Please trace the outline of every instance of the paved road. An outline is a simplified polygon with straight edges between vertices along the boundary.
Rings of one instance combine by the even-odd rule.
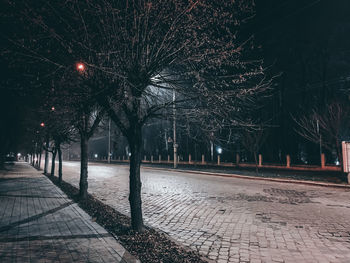
[[[142,169],[143,190],[142,195],[145,222],[168,233],[174,239],[217,262],[350,262],[350,193],[348,189],[325,188],[321,187],[230,178],[147,169]],[[89,164],[89,192],[121,212],[129,215],[128,192],[128,165]],[[63,170],[65,180],[77,186],[79,181],[79,162],[65,162]]]
[[[73,202],[57,187],[47,178],[26,163],[17,163],[8,171],[0,171],[0,262],[4,263],[9,262],[59,262],[63,263],[78,262],[117,262],[124,263],[138,262],[103,228],[95,222],[91,222],[91,217],[82,210],[78,205]]]

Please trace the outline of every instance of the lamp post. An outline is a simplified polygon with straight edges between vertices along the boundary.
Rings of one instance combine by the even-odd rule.
[[[112,162],[111,161],[111,118],[109,118],[108,133],[108,163]]]
[[[38,151],[37,154],[37,166],[40,170],[41,164],[42,152],[42,148],[43,146],[41,142],[40,145],[38,149],[36,150]],[[41,122],[40,125],[43,128],[45,128],[45,123],[43,122]],[[36,146],[37,148],[37,145]]]
[[[211,162],[215,161],[214,160],[214,144],[213,142],[214,134],[212,131],[210,134],[210,148]]]
[[[219,166],[221,163],[221,155],[223,151],[223,150],[219,145],[216,149],[218,155],[217,158],[218,158],[217,163]]]
[[[316,125],[318,136],[319,134],[319,146],[320,158],[322,159],[322,139],[320,131],[319,122],[318,118],[316,124]],[[322,162],[322,160],[320,161]]]
[[[173,141],[174,159],[174,168],[177,168],[177,148],[178,146],[176,142],[176,109],[175,102],[176,98],[175,87],[173,90]]]

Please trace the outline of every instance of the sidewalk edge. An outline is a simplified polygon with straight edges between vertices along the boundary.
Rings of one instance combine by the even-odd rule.
[[[292,179],[272,178],[264,177],[250,176],[246,176],[234,174],[222,173],[218,172],[216,173],[212,172],[198,171],[194,170],[172,169],[167,168],[151,167],[144,166],[141,168],[145,169],[154,170],[160,170],[172,172],[198,174],[215,176],[226,177],[236,178],[240,179],[253,180],[267,181],[285,183],[289,183],[307,185],[317,186],[324,187],[331,187],[336,188],[349,189],[350,191],[350,185],[340,184],[330,183],[326,183],[317,181],[297,180]]]

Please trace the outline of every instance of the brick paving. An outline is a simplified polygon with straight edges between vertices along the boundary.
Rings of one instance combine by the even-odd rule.
[[[350,189],[341,189],[273,182],[268,182],[185,173],[181,173],[148,169],[142,169],[144,219],[146,224],[164,231],[177,241],[199,252],[207,258],[217,262],[350,262]],[[128,167],[121,165],[90,164],[89,173],[89,191],[99,199],[123,213],[129,214],[128,193]],[[79,175],[79,163],[67,162],[64,166],[64,179],[77,187]]]
[[[90,216],[83,211],[77,204],[73,202],[59,189],[54,185],[47,178],[25,163],[17,163],[7,171],[0,171],[0,262],[86,262],[137,262],[104,228],[92,221]]]

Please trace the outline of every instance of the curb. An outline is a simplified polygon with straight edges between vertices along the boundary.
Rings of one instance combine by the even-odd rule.
[[[324,187],[331,187],[336,188],[349,189],[350,191],[350,183],[349,185],[345,185],[332,183],[325,183],[317,181],[296,180],[292,179],[269,178],[264,177],[250,176],[245,176],[234,174],[220,173],[206,172],[191,170],[173,169],[154,167],[150,167],[144,166],[143,169],[158,170],[160,170],[172,172],[185,173],[198,174],[215,176],[226,177],[236,178],[240,179],[253,180],[268,181],[284,183],[291,183],[295,184],[308,185]]]

